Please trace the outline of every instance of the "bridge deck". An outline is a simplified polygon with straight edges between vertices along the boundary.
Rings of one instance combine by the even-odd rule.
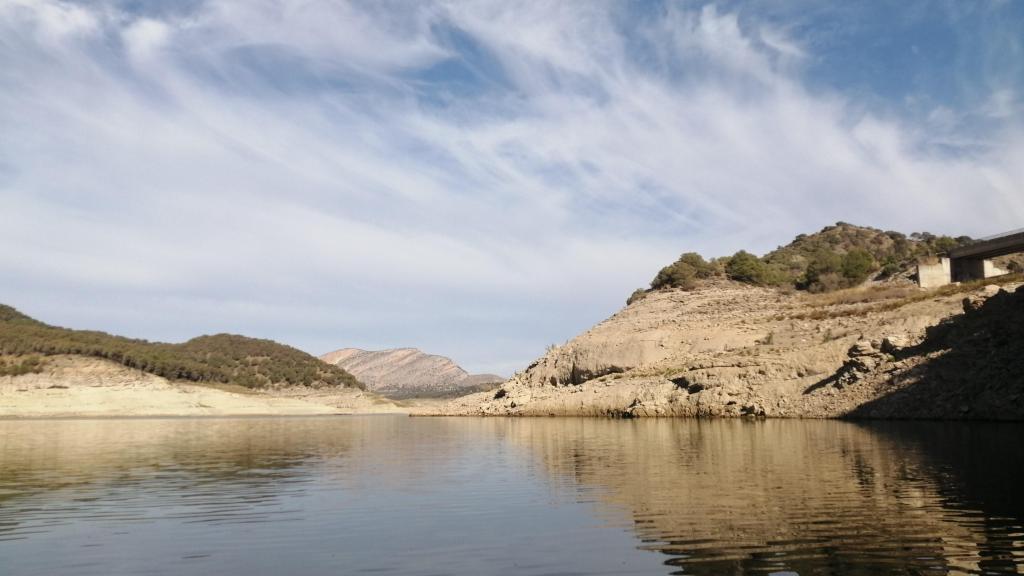
[[[954,249],[949,252],[949,257],[953,259],[961,259],[965,258],[976,259],[986,259],[1024,251],[1024,231],[1015,231],[1015,232],[985,240],[966,246]]]

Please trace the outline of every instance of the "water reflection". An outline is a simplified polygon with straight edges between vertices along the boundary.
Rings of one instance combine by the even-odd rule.
[[[352,418],[0,421],[0,567],[12,574],[235,573],[548,574],[743,574],[747,573],[872,574],[1018,573],[1024,563],[1024,505],[1017,477],[1024,467],[1020,424],[857,424],[837,422],[549,419],[412,419],[397,417]]]
[[[1017,573],[1024,564],[1024,533],[1020,475],[1024,470],[1024,453],[1018,441],[1024,429],[1021,425],[921,423],[857,424],[838,422],[770,421],[766,422],[702,421],[616,422],[580,419],[553,421],[538,420],[517,428],[516,440],[540,456],[552,475],[568,477],[580,485],[601,487],[602,500],[629,508],[644,547],[672,556],[667,563],[681,574],[794,573],[803,574],[876,574]]]

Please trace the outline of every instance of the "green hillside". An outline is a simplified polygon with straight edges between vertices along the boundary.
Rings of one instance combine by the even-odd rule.
[[[201,336],[180,344],[159,343],[111,335],[103,332],[74,330],[47,325],[31,318],[8,306],[0,305],[0,355],[14,356],[14,359],[0,360],[0,375],[40,371],[42,364],[38,356],[72,354],[104,358],[166,378],[203,382],[231,383],[250,388],[288,385],[363,387],[352,375],[339,367],[327,364],[300,350],[268,340],[228,334]]]
[[[932,256],[971,242],[971,238],[964,236],[954,238],[926,233],[905,234],[839,222],[816,233],[799,235],[789,244],[759,257],[742,250],[731,256],[706,261],[699,253],[685,253],[675,262],[662,269],[651,282],[651,289],[672,288],[693,289],[710,278],[728,278],[735,281],[767,286],[788,287],[815,292],[826,292],[858,285],[870,278],[881,279],[912,273],[918,258]],[[647,291],[639,288],[630,298],[630,302],[643,297]]]

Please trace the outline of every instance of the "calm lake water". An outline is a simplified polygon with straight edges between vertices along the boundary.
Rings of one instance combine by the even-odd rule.
[[[988,424],[867,424],[807,421],[618,421],[594,419],[452,419],[387,417],[0,421],[0,575],[219,574],[857,574],[1024,573],[1024,426]]]

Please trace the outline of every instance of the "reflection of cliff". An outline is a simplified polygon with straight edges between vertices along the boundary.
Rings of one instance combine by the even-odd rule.
[[[647,546],[672,556],[666,563],[696,574],[720,574],[791,570],[801,574],[822,573],[864,574],[944,571],[984,567],[992,536],[976,525],[977,501],[968,501],[964,509],[948,505],[962,500],[947,496],[949,469],[936,469],[918,452],[919,444],[904,444],[898,434],[878,434],[867,428],[840,422],[771,421],[762,423],[681,421],[624,422],[581,420],[527,420],[511,429],[510,437],[537,453],[550,473],[594,490],[606,504],[631,509],[637,533]]]
[[[1021,474],[1024,469],[1024,445],[1019,440],[1024,432],[1024,425],[1003,423],[986,423],[967,426],[952,426],[942,423],[917,424],[894,422],[884,423],[878,422],[864,425],[873,433],[899,443],[905,451],[919,455],[929,476],[938,479],[936,485],[943,501],[960,503],[964,508],[980,512],[975,517],[976,530],[984,537],[978,544],[978,565],[986,574],[1001,573],[1017,574],[1024,565],[1024,550],[1020,537],[1024,530],[1024,494],[1020,489],[1022,483]]]
[[[543,528],[547,510],[568,499],[586,503],[587,514],[615,527],[630,524],[645,548],[665,553],[667,564],[688,574],[728,574],[795,571],[801,574],[945,573],[949,571],[1015,573],[1023,564],[1024,500],[1017,488],[1024,460],[1020,426],[910,423],[851,423],[831,421],[643,420],[493,418],[425,419],[366,417],[352,418],[0,421],[0,542],[35,533],[38,550],[69,536],[52,527],[112,514],[120,521],[176,519],[181,525],[161,528],[177,536],[195,534],[196,524],[275,523],[304,518],[306,525],[277,524],[262,535],[280,547],[284,533],[299,540],[328,533],[335,544],[362,531],[388,539],[395,528],[411,524],[404,537],[424,539],[440,525],[451,550],[470,555],[460,533],[505,529],[499,544],[483,538],[484,545],[508,547],[514,560],[531,555],[529,546],[516,547],[514,537]],[[549,528],[541,540],[580,556],[581,533],[562,533]],[[538,488],[556,495],[532,508]],[[378,565],[379,557],[362,557],[366,567]],[[375,540],[364,536],[352,549]],[[417,549],[433,553],[432,543]],[[248,531],[234,532],[246,542]]]

